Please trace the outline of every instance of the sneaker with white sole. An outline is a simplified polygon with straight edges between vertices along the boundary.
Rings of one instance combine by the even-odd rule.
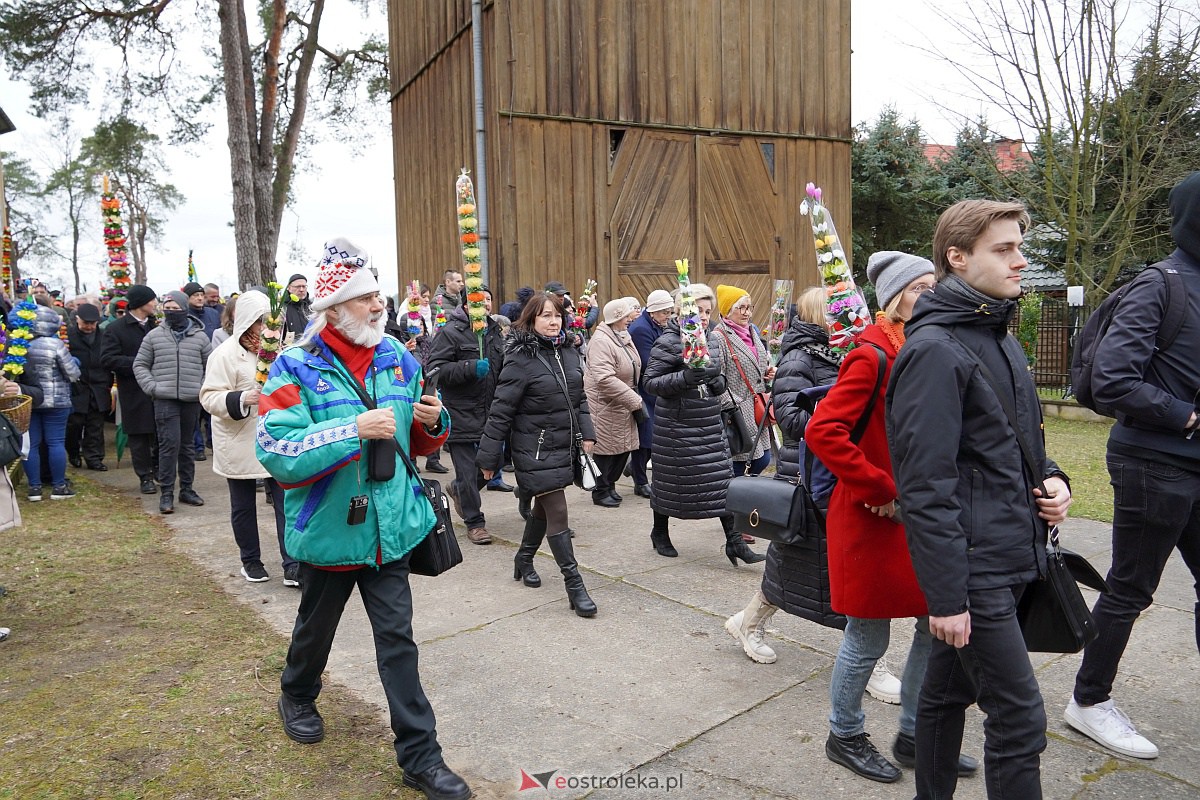
[[[1069,726],[1107,748],[1119,754],[1132,758],[1153,759],[1158,756],[1158,747],[1138,733],[1135,727],[1126,715],[1116,707],[1113,699],[1091,706],[1080,706],[1072,696],[1064,713],[1064,719]]]
[[[867,692],[876,699],[886,703],[897,705],[901,702],[900,698],[902,683],[889,669],[882,657],[876,663],[867,686]]]
[[[270,579],[269,575],[261,562],[250,562],[243,565],[241,569],[241,575],[249,582],[264,582]]]

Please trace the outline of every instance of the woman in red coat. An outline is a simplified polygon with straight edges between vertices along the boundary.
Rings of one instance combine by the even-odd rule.
[[[882,783],[899,780],[901,771],[879,752],[866,735],[862,698],[876,662],[887,651],[892,618],[919,618],[901,683],[901,716],[893,754],[900,763],[910,767],[915,763],[914,737],[917,702],[931,646],[925,600],[918,586],[896,504],[896,493],[885,427],[884,397],[892,364],[904,340],[903,327],[921,293],[934,289],[934,265],[924,258],[886,250],[871,256],[867,270],[882,309],[875,322],[856,337],[857,346],[845,357],[833,388],[817,407],[806,429],[806,445],[838,479],[827,514],[827,539],[832,609],[847,616],[847,624],[831,677],[830,735],[826,744],[827,757],[862,776]],[[859,442],[850,436],[866,411],[873,392],[876,400]],[[978,764],[963,756],[959,774],[972,772]],[[880,356],[886,359],[883,381],[878,381]]]

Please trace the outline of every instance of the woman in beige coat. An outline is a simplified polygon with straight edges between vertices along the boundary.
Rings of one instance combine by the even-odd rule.
[[[284,585],[298,587],[299,563],[287,554],[284,544],[285,519],[283,507],[284,491],[257,460],[255,444],[258,415],[259,386],[255,377],[263,318],[269,310],[269,299],[260,291],[248,291],[238,296],[231,335],[210,354],[199,399],[204,409],[212,415],[214,450],[213,472],[227,479],[230,494],[231,524],[242,562],[241,573],[250,583],[269,580],[260,549],[256,501],[256,481],[263,480],[272,500],[278,544],[284,575]]]
[[[642,367],[640,356],[627,331],[629,325],[640,312],[638,301],[630,296],[611,301],[603,307],[603,320],[589,342],[584,384],[596,437],[593,455],[600,472],[592,494],[595,505],[612,508],[619,506],[622,498],[615,492],[615,484],[621,475],[630,454],[639,448],[637,425],[640,417],[646,413],[637,389]]]

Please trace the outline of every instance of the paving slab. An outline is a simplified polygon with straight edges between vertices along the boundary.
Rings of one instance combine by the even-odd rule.
[[[439,735],[449,763],[465,775],[480,798],[655,797],[724,798],[910,798],[913,791],[910,771],[894,786],[861,780],[824,757],[830,673],[841,633],[780,613],[768,626],[769,641],[780,656],[774,665],[755,665],[723,630],[724,618],[742,608],[761,580],[763,564],[729,566],[718,521],[671,521],[679,559],[663,559],[649,547],[650,508],[626,480],[617,489],[627,498],[618,510],[595,507],[585,492],[568,490],[576,554],[600,613],[593,619],[580,619],[570,611],[556,566],[544,545],[535,561],[544,585],[533,590],[512,579],[512,559],[523,528],[512,494],[484,491],[483,505],[495,544],[471,545],[458,524],[464,563],[438,579],[414,577],[414,634],[421,644],[421,679],[437,713]],[[1159,760],[1141,762],[1113,756],[1065,726],[1061,717],[1081,655],[1031,654],[1047,703],[1049,745],[1042,762],[1046,798],[1200,798],[1200,724],[1194,587],[1179,558],[1172,558],[1154,604],[1137,623],[1113,693],[1120,704],[1163,751]],[[258,515],[270,581],[251,585],[240,576],[237,550],[229,527],[226,482],[211,473],[211,461],[199,464],[196,486],[208,503],[202,508],[181,507],[165,520],[173,531],[172,545],[231,596],[255,609],[283,636],[290,634],[300,593],[284,586],[275,551],[271,508],[261,503]],[[380,725],[386,725],[386,707],[375,666],[372,636],[359,601],[351,599],[335,642],[327,676],[379,708]],[[1106,571],[1111,556],[1110,525],[1073,519],[1063,526],[1063,542]],[[107,473],[86,473],[156,516],[157,497],[136,494],[136,479],[127,462]],[[898,708],[867,698],[864,703],[873,740],[886,752],[895,734]],[[912,620],[895,620],[888,658],[898,675],[910,643]],[[963,743],[967,753],[982,754],[982,716],[971,709]],[[973,800],[986,796],[982,776],[961,781],[957,797]],[[522,772],[545,777],[550,786],[521,790]],[[683,782],[667,792],[668,778]]]

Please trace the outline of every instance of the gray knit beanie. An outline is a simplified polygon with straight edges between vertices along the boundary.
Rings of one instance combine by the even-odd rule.
[[[879,251],[870,256],[867,267],[867,276],[875,287],[879,309],[886,309],[893,299],[912,281],[925,275],[933,275],[935,271],[932,262],[925,258],[897,251]]]

